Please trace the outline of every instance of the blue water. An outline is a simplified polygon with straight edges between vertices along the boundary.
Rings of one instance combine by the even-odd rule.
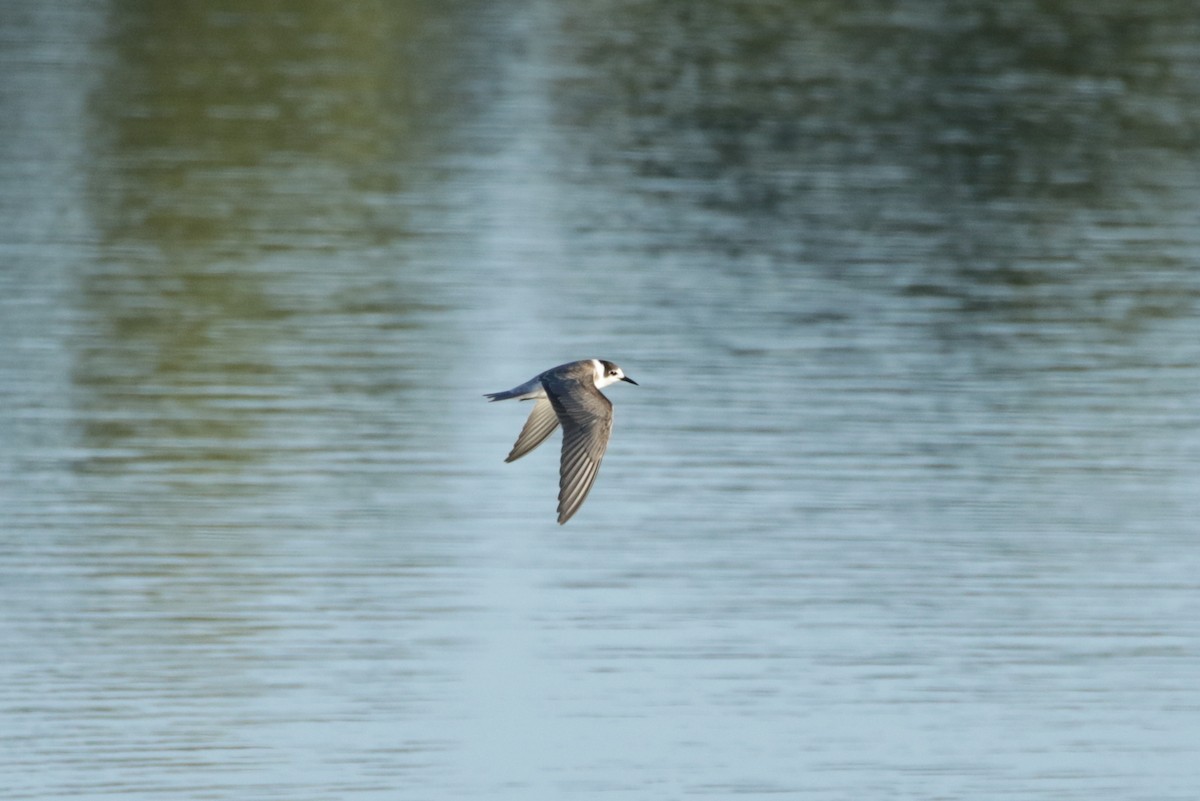
[[[9,799],[649,798],[1192,799],[1200,782],[1200,413],[1200,181],[1193,147],[1200,124],[1196,16],[1188,3],[976,7],[527,2],[361,6],[7,4],[0,25],[0,619],[0,783]],[[557,440],[514,464],[503,464],[528,408],[482,399],[565,360],[611,358],[641,384],[606,389],[617,410],[613,439],[595,490],[568,526],[556,526]]]

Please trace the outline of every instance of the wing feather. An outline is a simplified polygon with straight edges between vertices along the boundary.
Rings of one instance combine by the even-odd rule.
[[[593,486],[611,434],[612,418],[612,404],[595,386],[589,374],[579,378],[554,376],[543,379],[543,385],[558,422],[563,426],[563,440],[560,464],[560,490],[558,500],[558,524],[564,524],[577,512]]]
[[[559,425],[559,419],[550,401],[546,398],[540,398],[535,401],[534,407],[511,451],[504,461],[511,462],[524,456],[543,442]]]

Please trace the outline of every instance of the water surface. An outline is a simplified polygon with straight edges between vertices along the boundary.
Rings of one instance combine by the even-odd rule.
[[[1200,778],[1197,522],[1200,517],[1200,324],[1197,22],[1189,3],[875,4],[536,2],[364,5],[10,3],[0,15],[0,444],[0,776],[10,798],[898,798],[1191,799]],[[596,490],[567,527],[554,525],[556,446],[503,465],[527,409],[481,398],[560,362],[590,355],[616,360],[642,385],[614,387],[615,435]]]

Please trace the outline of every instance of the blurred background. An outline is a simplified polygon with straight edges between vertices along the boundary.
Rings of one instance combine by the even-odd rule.
[[[1191,0],[863,0],[490,0],[375,2],[6,0],[0,9],[0,778],[9,799],[672,799],[677,798],[1189,800],[1200,783],[1200,19]],[[554,525],[558,439],[511,466],[503,463],[529,408],[482,399],[566,360],[613,359],[641,384],[614,386],[615,435],[592,497],[565,528]]]

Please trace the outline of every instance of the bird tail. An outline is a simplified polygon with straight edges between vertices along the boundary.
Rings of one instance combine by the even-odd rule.
[[[546,396],[539,379],[535,378],[524,384],[520,385],[509,390],[493,393],[488,393],[484,395],[490,401],[504,400],[514,398],[518,398],[522,400],[527,400]]]

